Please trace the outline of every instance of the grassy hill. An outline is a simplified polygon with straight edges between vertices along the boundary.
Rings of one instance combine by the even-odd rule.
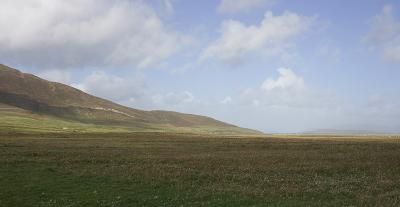
[[[3,120],[0,124],[1,128],[10,130],[62,131],[120,130],[125,131],[169,131],[203,133],[226,133],[230,134],[235,133],[260,133],[253,130],[240,128],[208,117],[167,111],[147,111],[139,110],[123,106],[104,99],[96,97],[74,88],[60,83],[47,81],[31,74],[23,73],[17,70],[0,64],[0,116]]]

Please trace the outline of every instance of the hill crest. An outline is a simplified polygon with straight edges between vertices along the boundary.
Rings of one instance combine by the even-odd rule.
[[[158,127],[200,127],[233,128],[242,129],[233,125],[222,122],[209,117],[161,110],[146,111],[130,108],[86,93],[70,86],[60,83],[48,81],[31,74],[20,72],[19,70],[0,64],[0,103],[20,108],[35,113],[52,116],[63,119],[77,121],[84,123],[88,123],[108,125],[117,125],[147,128]]]

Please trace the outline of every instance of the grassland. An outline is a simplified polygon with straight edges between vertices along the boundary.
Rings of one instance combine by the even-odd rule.
[[[395,137],[290,137],[286,136],[256,137],[242,137],[140,132],[133,133],[121,132],[122,133],[44,134],[22,134],[16,135],[4,134],[0,136],[0,207],[23,206],[178,206],[400,206],[400,139]]]
[[[66,134],[99,133],[110,133],[149,132],[189,133],[192,134],[216,134],[220,135],[233,134],[257,134],[257,131],[231,126],[186,126],[178,127],[169,125],[155,124],[151,124],[145,127],[140,125],[135,127],[135,124],[127,125],[99,124],[81,122],[43,114],[30,112],[30,111],[8,105],[2,104],[0,102],[0,134],[9,134],[13,135],[16,131],[19,134],[28,134],[28,135],[44,133],[49,134],[59,133]]]

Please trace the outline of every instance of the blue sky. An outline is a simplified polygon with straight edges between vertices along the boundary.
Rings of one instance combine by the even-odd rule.
[[[0,35],[0,62],[47,79],[65,83],[90,93],[128,106],[147,110],[160,109],[207,115],[234,124],[267,132],[299,132],[318,129],[356,129],[400,131],[400,80],[400,3],[396,1],[369,0],[336,1],[242,0],[151,0],[147,1],[133,0],[82,0],[78,1],[44,0],[0,0],[0,26],[3,31]]]

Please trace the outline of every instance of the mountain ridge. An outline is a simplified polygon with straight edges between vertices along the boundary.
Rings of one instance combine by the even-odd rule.
[[[108,100],[91,95],[73,87],[60,83],[49,81],[28,73],[24,73],[16,69],[0,64],[0,103],[6,104],[39,114],[53,116],[58,118],[86,123],[129,127],[154,128],[183,127],[198,127],[242,129],[236,126],[204,116],[177,112],[160,110],[146,111],[132,108],[121,105]],[[253,130],[244,129],[242,130],[253,133],[259,133]]]

